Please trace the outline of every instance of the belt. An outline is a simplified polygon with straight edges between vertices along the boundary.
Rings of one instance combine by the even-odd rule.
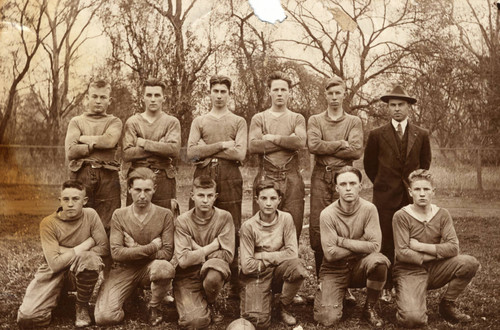
[[[315,166],[316,167],[321,170],[323,170],[327,172],[335,172],[335,171],[340,169],[343,166],[330,165],[326,165],[318,163],[316,163]]]
[[[240,166],[242,164],[238,161],[231,160],[220,158],[211,158],[210,163],[213,166],[225,164],[236,166]]]

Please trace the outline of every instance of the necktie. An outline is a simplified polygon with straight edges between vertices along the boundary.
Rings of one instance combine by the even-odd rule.
[[[403,137],[403,133],[401,123],[398,123],[398,125],[396,131],[398,136],[401,141]]]

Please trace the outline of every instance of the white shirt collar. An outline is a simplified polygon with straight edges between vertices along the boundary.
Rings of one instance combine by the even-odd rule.
[[[397,130],[397,127],[400,122],[402,128],[402,132],[404,135],[408,122],[408,118],[405,118],[403,121],[399,122],[393,119],[391,119],[392,124],[395,130]]]

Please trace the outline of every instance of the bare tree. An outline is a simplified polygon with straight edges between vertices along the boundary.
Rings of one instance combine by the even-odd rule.
[[[15,49],[12,52],[12,77],[5,107],[0,114],[0,144],[5,142],[5,133],[10,121],[15,104],[14,103],[20,84],[30,69],[33,59],[37,53],[40,46],[47,36],[43,31],[42,21],[43,19],[43,13],[47,6],[47,0],[37,1],[32,1],[27,0],[20,2],[11,2],[2,6],[0,10],[3,17],[9,19],[11,23],[16,25],[16,29],[19,36],[19,41],[16,40],[14,45]],[[17,42],[21,43],[20,47],[17,47]]]
[[[43,115],[48,129],[52,131],[50,143],[54,145],[59,144],[64,135],[62,131],[64,125],[62,121],[83,99],[85,91],[78,93],[70,99],[68,98],[70,85],[70,75],[80,49],[90,37],[85,33],[93,21],[97,11],[102,4],[102,0],[58,0],[43,10],[50,33],[50,38],[42,44],[47,56],[50,66],[45,83],[36,83],[31,85],[31,89],[40,99],[40,111]]]
[[[372,97],[373,92],[364,91],[363,87],[397,67],[403,59],[411,53],[412,45],[417,44],[419,40],[409,40],[405,37],[395,38],[396,32],[404,35],[405,30],[411,30],[420,19],[417,6],[413,6],[411,0],[406,0],[396,6],[388,1],[354,0],[350,1],[330,0],[321,2],[301,1],[290,1],[284,5],[286,11],[290,18],[303,33],[303,38],[282,38],[275,40],[281,44],[297,46],[303,48],[303,53],[314,54],[317,61],[293,55],[282,55],[283,58],[303,63],[324,77],[337,75],[347,80],[348,92],[344,103],[354,112],[360,109],[371,111],[369,107],[378,101],[378,97]],[[329,10],[337,20],[339,24],[331,24],[331,19],[324,19],[325,9]]]

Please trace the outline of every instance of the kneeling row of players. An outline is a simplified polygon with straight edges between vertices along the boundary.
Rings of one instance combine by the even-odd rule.
[[[179,316],[178,325],[188,328],[204,328],[223,319],[217,304],[217,297],[231,274],[230,266],[235,256],[235,229],[230,213],[212,206],[217,198],[215,183],[210,177],[200,176],[194,180],[191,195],[195,207],[174,219],[171,211],[150,202],[155,191],[154,173],[145,167],[130,172],[128,183],[133,204],[115,211],[112,218],[109,242],[113,266],[109,254],[107,235],[97,213],[92,209],[83,207],[86,201],[85,188],[81,182],[73,180],[63,183],[60,197],[61,207],[41,222],[40,227],[42,246],[46,262],[38,270],[26,293],[18,312],[19,327],[47,326],[65,283],[76,290],[76,327],[91,325],[88,305],[100,272],[104,267],[104,280],[98,295],[94,314],[97,325],[119,324],[124,318],[123,303],[139,287],[150,286],[149,323],[154,326],[164,321],[160,305],[172,287]],[[397,319],[404,326],[417,326],[427,323],[425,298],[427,290],[449,284],[440,306],[439,312],[450,321],[467,321],[471,318],[457,309],[454,302],[476,273],[480,263],[473,257],[458,254],[458,242],[449,212],[431,204],[434,188],[429,171],[417,170],[410,175],[411,189],[415,202],[397,212],[394,218],[394,233],[396,245],[396,264],[394,271],[397,294]],[[374,308],[386,281],[390,261],[380,253],[381,234],[376,206],[358,196],[361,189],[361,171],[347,165],[336,173],[334,183],[340,198],[321,212],[321,239],[324,255],[314,306],[314,319],[327,327],[341,320],[345,290],[350,287],[367,287],[363,316],[373,327],[382,327],[384,322]],[[278,210],[282,191],[271,181],[261,181],[256,188],[256,198],[260,211],[243,223],[239,232],[240,261],[239,288],[234,284],[232,290],[240,296],[240,315],[258,328],[268,328],[271,323],[272,293],[280,293],[278,306],[280,319],[289,326],[298,322],[288,309],[308,273],[298,255],[297,235],[291,214]]]

